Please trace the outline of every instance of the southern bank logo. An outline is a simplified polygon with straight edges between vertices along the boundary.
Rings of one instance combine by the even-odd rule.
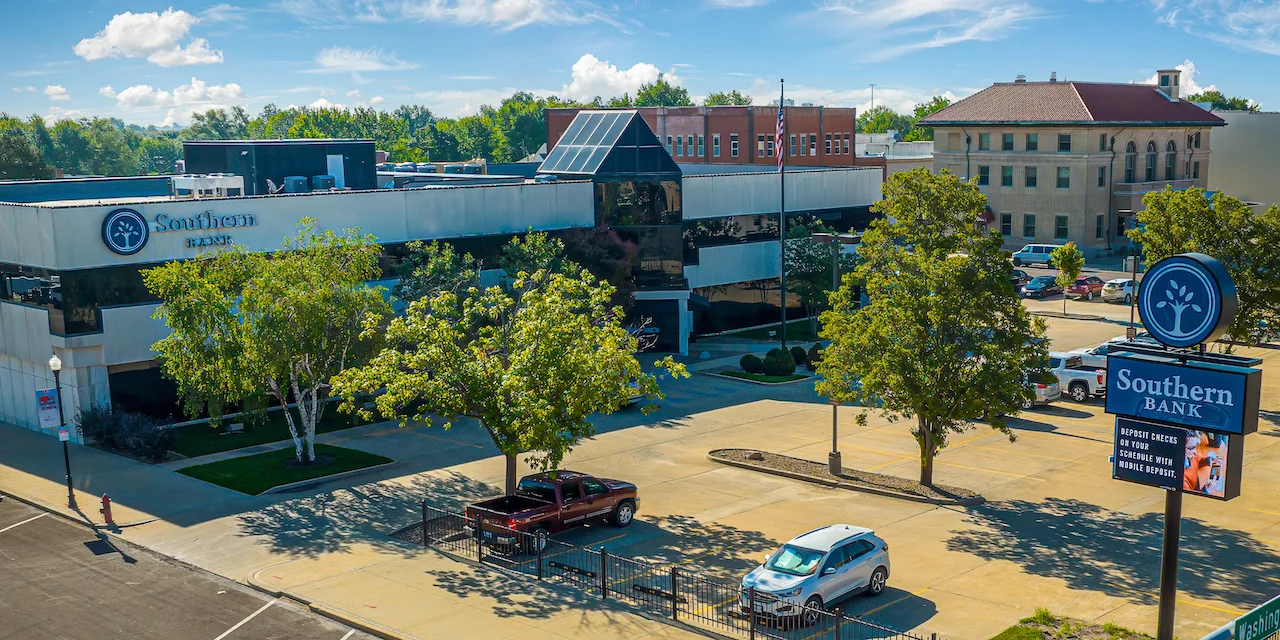
[[[1141,282],[1139,296],[1139,307],[1144,325],[1153,337],[1165,345],[1183,348],[1201,344],[1217,336],[1226,327],[1222,325],[1224,301],[1229,290],[1230,303],[1234,304],[1234,285],[1224,267],[1214,259],[1200,254],[1182,254],[1163,260],[1153,267]]]
[[[103,221],[102,232],[102,238],[107,247],[117,254],[126,256],[135,254],[141,250],[146,244],[150,234],[148,224],[141,214],[134,210],[125,208],[111,211]]]

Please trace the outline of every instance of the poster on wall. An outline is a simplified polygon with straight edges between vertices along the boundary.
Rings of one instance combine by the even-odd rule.
[[[52,388],[36,390],[36,395],[39,420],[39,424],[42,429],[50,429],[58,427],[60,423],[57,393],[55,389]]]
[[[1228,500],[1239,496],[1243,438],[1199,430],[1190,430],[1168,425],[1117,418],[1112,476],[1116,479],[1217,499]]]

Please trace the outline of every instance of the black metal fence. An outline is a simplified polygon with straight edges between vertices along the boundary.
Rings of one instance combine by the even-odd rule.
[[[924,639],[837,612],[809,606],[752,589],[707,579],[687,569],[644,562],[595,549],[580,547],[551,539],[543,532],[536,535],[484,522],[469,521],[466,516],[433,507],[422,502],[422,543],[451,553],[555,583],[568,585],[604,599],[613,599],[677,621],[724,635],[764,640],[920,640]]]

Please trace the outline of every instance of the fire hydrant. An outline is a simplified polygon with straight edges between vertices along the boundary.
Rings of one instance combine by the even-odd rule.
[[[102,505],[100,511],[106,523],[114,526],[113,516],[111,510],[111,500],[107,494],[103,494],[101,499]]]

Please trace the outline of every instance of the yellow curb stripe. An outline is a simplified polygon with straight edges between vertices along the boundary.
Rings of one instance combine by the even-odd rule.
[[[1247,612],[1239,610],[1214,606],[1183,599],[1178,599],[1177,602],[1184,604],[1203,608],[1219,612],[1239,616]]]
[[[1249,508],[1249,510],[1253,512],[1265,514],[1270,515],[1280,516],[1280,513],[1258,509]]]

